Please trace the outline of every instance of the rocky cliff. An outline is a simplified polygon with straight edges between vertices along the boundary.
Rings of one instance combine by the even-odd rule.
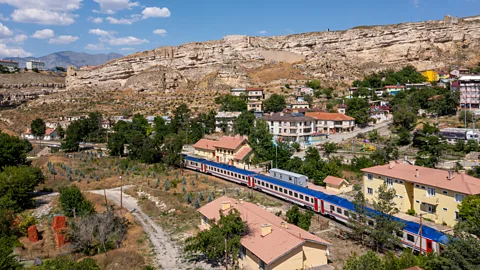
[[[179,46],[163,47],[131,55],[111,61],[95,69],[82,71],[75,68],[69,68],[66,81],[68,90],[96,90],[131,89],[140,91],[147,90],[158,90],[193,89],[252,85],[258,83],[254,77],[249,75],[249,71],[276,62],[287,62],[307,77],[327,80],[350,81],[370,72],[388,68],[398,68],[410,64],[421,70],[444,67],[469,61],[478,61],[480,40],[480,16],[454,20],[448,17],[441,21],[431,21],[415,23],[404,23],[395,25],[358,27],[343,31],[305,33],[286,36],[266,37],[229,36],[217,41],[187,43]]]

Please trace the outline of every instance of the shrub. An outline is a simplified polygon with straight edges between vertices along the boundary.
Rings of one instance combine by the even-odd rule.
[[[81,216],[89,215],[95,212],[94,206],[91,202],[86,199],[78,187],[74,185],[60,189],[60,206],[62,210],[66,216],[70,217],[74,216],[74,211],[76,215]]]
[[[26,236],[28,232],[28,229],[29,227],[38,223],[38,220],[34,217],[31,215],[26,214],[26,215],[21,216],[20,222],[17,225],[17,229],[20,234],[24,236]]]
[[[406,213],[409,215],[414,216],[415,216],[416,213],[414,209],[409,209],[409,211],[408,209]]]

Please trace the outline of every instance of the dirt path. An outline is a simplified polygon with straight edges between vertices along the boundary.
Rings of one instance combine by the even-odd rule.
[[[123,207],[129,210],[137,220],[138,220],[149,237],[151,242],[154,246],[155,250],[157,264],[161,266],[164,269],[186,269],[187,267],[182,262],[178,249],[159,225],[158,225],[142,211],[135,198],[123,193]],[[108,199],[120,205],[120,188],[106,190]],[[103,190],[89,191],[103,196]]]

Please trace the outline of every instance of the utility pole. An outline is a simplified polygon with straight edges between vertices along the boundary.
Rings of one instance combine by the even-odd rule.
[[[119,178],[121,183],[120,192],[120,203],[122,209],[123,207],[123,182],[122,180],[123,178],[120,174]]]
[[[108,209],[108,205],[106,191],[104,188],[104,196],[107,209]]]

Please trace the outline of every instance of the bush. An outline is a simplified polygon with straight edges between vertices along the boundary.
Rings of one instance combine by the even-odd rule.
[[[409,215],[414,216],[415,216],[416,213],[414,209],[409,209],[409,211],[408,209],[406,213]]]
[[[17,225],[17,229],[19,233],[23,236],[26,236],[28,232],[28,229],[29,227],[38,223],[38,220],[34,217],[30,215],[25,215],[23,216],[22,216],[18,224]]]
[[[65,215],[69,217],[74,217],[74,211],[77,216],[84,216],[89,215],[95,212],[94,205],[86,199],[78,187],[74,185],[60,189],[60,206]]]

